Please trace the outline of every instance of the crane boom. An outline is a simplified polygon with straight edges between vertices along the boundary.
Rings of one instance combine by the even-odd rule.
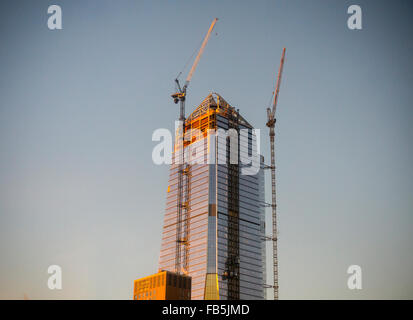
[[[284,62],[286,48],[283,48],[280,64],[278,72],[277,80],[275,90],[274,98],[272,108],[272,116],[275,117],[275,114],[278,97],[282,74]]]
[[[199,62],[200,59],[207,44],[213,29],[218,19],[216,17],[212,22],[208,31],[204,39],[197,56],[194,62],[188,75],[186,80],[185,87],[187,87]]]

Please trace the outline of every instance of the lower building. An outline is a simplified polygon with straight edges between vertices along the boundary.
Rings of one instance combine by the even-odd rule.
[[[160,272],[134,281],[134,287],[133,300],[191,300],[191,277],[184,275],[182,275],[167,271],[160,271]]]

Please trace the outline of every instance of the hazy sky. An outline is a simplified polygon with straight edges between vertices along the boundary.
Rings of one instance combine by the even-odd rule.
[[[279,226],[280,299],[413,298],[413,149],[413,68],[412,1],[171,1],[0,1],[0,298],[22,299],[25,293],[30,299],[131,299],[134,279],[154,273],[157,269],[169,167],[152,164],[152,132],[158,128],[173,128],[179,110],[169,97],[174,89],[173,80],[200,43],[214,17],[219,20],[189,88],[187,106],[188,113],[212,91],[218,92],[251,123],[262,130],[263,154],[269,159],[265,109],[270,101],[282,48],[288,47],[277,113],[277,175]],[[47,288],[48,265],[59,264],[63,270],[63,291],[52,291]],[[347,7],[358,3],[363,11],[363,29],[355,32],[347,28]],[[347,267],[353,264],[362,266],[363,290],[353,292],[347,288]],[[61,5],[63,13],[63,29],[52,31],[47,28],[47,7],[52,4]]]

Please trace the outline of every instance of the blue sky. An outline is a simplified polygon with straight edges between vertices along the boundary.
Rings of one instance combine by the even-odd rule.
[[[279,226],[280,299],[322,299],[413,298],[413,210],[412,95],[413,73],[412,7],[409,1],[359,1],[363,15],[363,30],[353,32],[347,28],[347,9],[354,1],[113,1],[2,1],[0,7],[0,214],[0,298],[22,299],[25,293],[31,299],[128,299],[132,297],[132,280],[156,272],[169,167],[152,164],[152,132],[158,128],[173,128],[179,110],[169,97],[174,89],[173,80],[200,43],[214,17],[220,18],[189,87],[187,105],[188,113],[212,91],[218,92],[251,123],[262,130],[262,148],[265,157],[269,158],[265,111],[271,97],[282,48],[288,48],[277,112],[277,175]],[[353,264],[361,265],[363,272],[363,290],[353,292],[347,288],[347,267]],[[47,266],[57,264],[63,268],[63,291],[52,291],[47,288]],[[63,29],[52,31],[47,28],[47,7],[52,4],[61,5],[63,13]]]

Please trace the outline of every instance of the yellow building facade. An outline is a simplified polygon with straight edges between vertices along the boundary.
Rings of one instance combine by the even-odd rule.
[[[143,278],[135,280],[134,283],[133,300],[191,300],[191,277],[185,275],[181,275],[167,271],[161,271],[157,273]]]

